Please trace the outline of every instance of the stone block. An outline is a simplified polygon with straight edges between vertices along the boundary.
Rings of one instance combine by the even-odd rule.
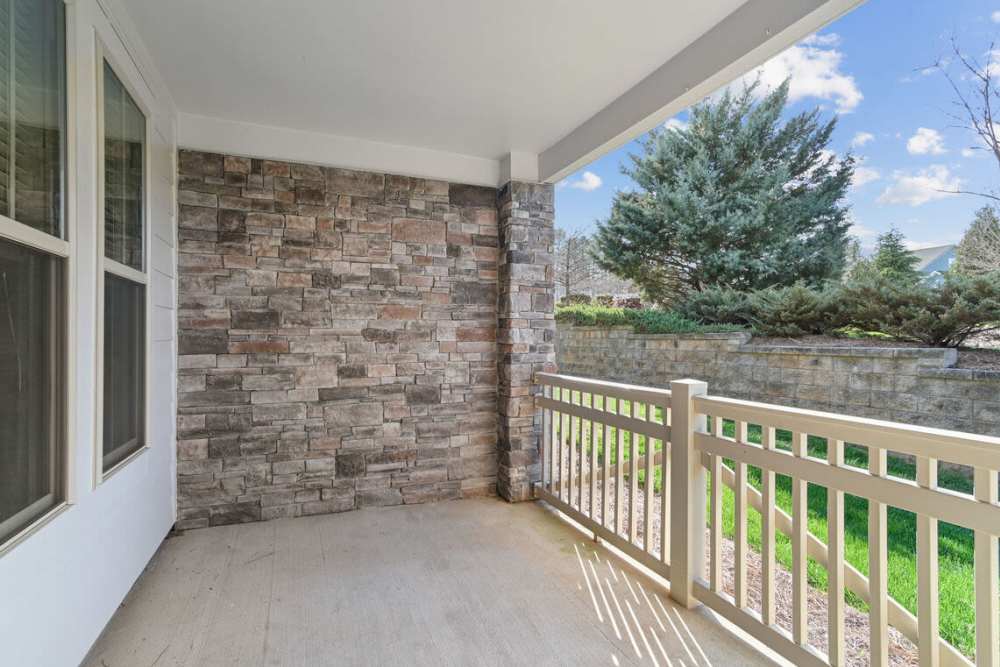
[[[336,194],[371,198],[380,200],[384,198],[385,190],[385,176],[382,174],[335,168],[327,168],[326,172],[327,188],[328,192]]]
[[[433,385],[407,385],[405,389],[405,394],[407,403],[417,405],[433,404],[441,402],[441,392],[440,387]]]
[[[274,329],[278,327],[280,322],[279,313],[273,310],[253,311],[245,311],[240,310],[232,312],[231,325],[233,329],[251,330],[268,329]]]
[[[383,420],[383,405],[379,403],[358,403],[342,405],[329,405],[324,408],[324,419],[329,426],[343,428],[381,424]]]
[[[216,526],[252,522],[261,520],[261,510],[259,502],[246,502],[234,503],[213,507],[210,509],[209,525]]]
[[[290,404],[286,405],[274,404],[268,404],[266,405],[254,405],[252,411],[254,423],[266,423],[274,421],[283,421],[302,420],[306,418],[306,409],[304,404]]]
[[[224,172],[224,162],[223,155],[219,154],[187,150],[179,150],[178,169],[180,175],[185,176],[222,178]]]
[[[491,306],[497,303],[497,289],[496,284],[470,281],[464,281],[453,284],[452,292],[452,303],[458,305],[482,305]]]
[[[497,203],[497,190],[489,187],[459,184],[450,184],[448,191],[449,203],[454,206],[467,207],[478,207],[496,209]]]
[[[392,221],[391,236],[393,242],[427,244],[444,244],[446,239],[446,228],[445,223],[430,220],[420,219],[399,218]]]

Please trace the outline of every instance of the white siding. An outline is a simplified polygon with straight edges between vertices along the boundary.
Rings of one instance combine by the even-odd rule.
[[[71,311],[70,382],[70,507],[0,558],[0,640],[4,664],[42,666],[79,664],[170,528],[175,518],[176,247],[175,196],[176,112],[169,95],[149,61],[132,28],[114,0],[68,0],[67,33],[69,104],[69,232],[73,239]],[[94,380],[97,357],[96,229],[98,205],[95,175],[97,142],[95,83],[99,71],[95,48],[98,38],[118,62],[126,65],[124,74],[152,112],[150,157],[151,317],[150,394],[148,424],[150,448],[101,484],[94,484],[95,424]]]

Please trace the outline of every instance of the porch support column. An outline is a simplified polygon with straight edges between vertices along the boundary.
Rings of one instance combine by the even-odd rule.
[[[540,417],[536,417],[532,379],[535,372],[555,370],[554,275],[553,263],[554,225],[554,191],[552,185],[511,180],[498,191],[499,252],[498,257],[498,320],[497,337],[498,369],[498,494],[512,502],[531,499],[531,482],[539,478]]]

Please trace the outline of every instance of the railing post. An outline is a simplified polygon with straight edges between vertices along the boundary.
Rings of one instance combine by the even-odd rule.
[[[692,403],[695,396],[707,393],[707,383],[698,380],[684,379],[671,382],[671,416],[672,460],[670,480],[671,506],[670,574],[671,582],[671,598],[688,609],[697,605],[692,586],[697,578],[703,578],[705,569],[704,544],[706,525],[706,474],[694,442],[694,433],[706,429],[705,415],[698,416]]]

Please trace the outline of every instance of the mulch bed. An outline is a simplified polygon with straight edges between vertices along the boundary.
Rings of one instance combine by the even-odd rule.
[[[1000,371],[1000,349],[974,348],[960,348],[957,368]]]

